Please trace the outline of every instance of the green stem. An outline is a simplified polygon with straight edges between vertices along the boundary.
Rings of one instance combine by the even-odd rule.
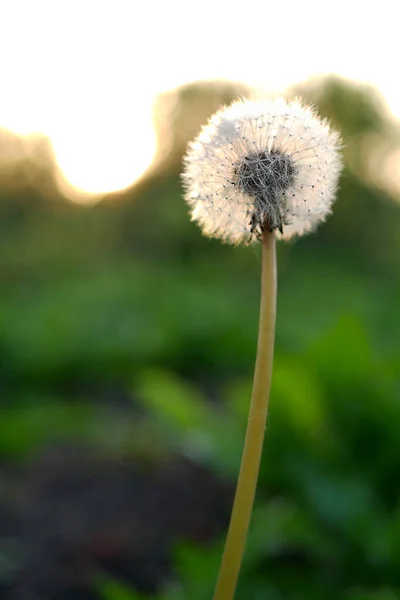
[[[277,285],[275,239],[274,233],[265,230],[262,241],[262,268],[260,314],[257,351],[253,387],[246,434],[240,469],[230,523],[214,596],[214,600],[233,600],[249,527],[257,484],[267,417],[268,405],[272,374],[276,310],[276,293]]]

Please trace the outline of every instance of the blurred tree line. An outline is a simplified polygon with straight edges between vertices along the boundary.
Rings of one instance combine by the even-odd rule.
[[[192,85],[159,100],[158,125],[162,152],[156,165],[134,188],[106,197],[94,205],[77,205],[62,199],[55,185],[46,141],[37,141],[34,153],[0,167],[0,409],[0,596],[12,600],[201,600],[211,598],[242,448],[254,362],[258,317],[260,256],[257,246],[235,249],[205,238],[188,218],[179,180],[180,160],[185,144],[214,110],[245,91],[237,85]],[[268,432],[254,518],[237,600],[392,600],[400,597],[400,435],[400,363],[399,346],[400,196],[378,176],[388,153],[399,146],[398,124],[391,122],[380,101],[371,91],[334,79],[296,89],[342,132],[346,167],[334,213],[317,233],[288,245],[279,245],[279,292],[275,367]],[[0,136],[4,149],[17,142]]]

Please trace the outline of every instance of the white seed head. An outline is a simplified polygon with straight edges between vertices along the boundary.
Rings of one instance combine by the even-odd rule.
[[[190,207],[192,219],[198,222],[206,235],[220,238],[233,244],[248,243],[259,238],[264,229],[274,230],[277,235],[287,239],[313,230],[330,212],[334,199],[341,167],[339,134],[331,129],[327,121],[319,118],[312,107],[305,106],[298,100],[287,102],[281,98],[271,100],[239,100],[217,112],[202,129],[196,139],[190,143],[184,161],[183,181],[186,193],[185,197]]]

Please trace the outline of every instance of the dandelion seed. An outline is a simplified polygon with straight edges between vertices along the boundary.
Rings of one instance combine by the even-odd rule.
[[[311,107],[305,106],[298,100],[287,102],[281,98],[273,100],[239,100],[217,112],[189,146],[184,161],[183,179],[186,191],[186,200],[190,206],[192,219],[198,222],[205,234],[235,244],[252,242],[261,236],[264,230],[275,231],[277,235],[286,239],[312,231],[330,213],[341,168],[339,134],[331,129],[327,121],[319,118]]]

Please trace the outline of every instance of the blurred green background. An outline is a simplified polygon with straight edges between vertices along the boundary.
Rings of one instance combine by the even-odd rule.
[[[242,449],[253,370],[258,322],[260,247],[233,248],[205,238],[188,217],[179,180],[180,160],[185,144],[212,111],[239,94],[237,86],[203,84],[181,88],[173,112],[164,111],[158,135],[170,134],[171,150],[136,187],[107,197],[93,206],[71,204],[57,193],[50,167],[23,158],[0,170],[0,407],[0,597],[15,600],[205,600],[212,597]],[[400,600],[400,302],[400,192],[379,176],[386,153],[399,145],[400,133],[373,92],[335,79],[296,89],[342,132],[346,167],[334,213],[314,235],[279,247],[279,290],[275,366],[267,435],[255,511],[237,596],[237,600]]]

